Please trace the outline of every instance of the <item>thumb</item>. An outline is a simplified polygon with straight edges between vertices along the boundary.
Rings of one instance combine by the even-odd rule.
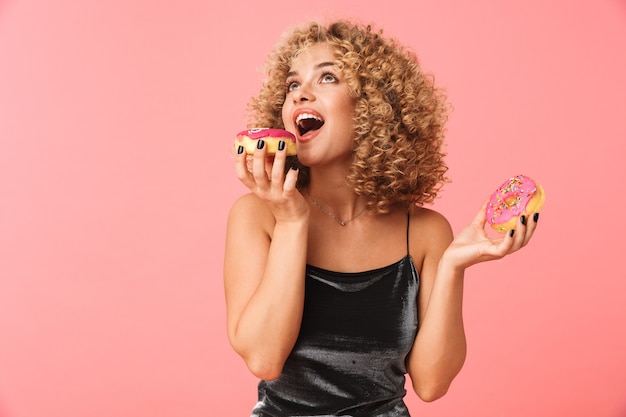
[[[484,227],[486,223],[486,209],[490,198],[486,198],[483,202],[480,209],[474,218],[472,222],[472,224],[476,225],[481,228],[485,228]]]

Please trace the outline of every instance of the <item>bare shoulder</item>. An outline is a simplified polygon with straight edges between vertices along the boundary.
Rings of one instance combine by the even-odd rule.
[[[448,220],[440,213],[432,209],[422,207],[415,210],[411,216],[409,239],[412,256],[421,263],[428,260],[438,260],[441,255],[449,245],[453,238],[452,229]]]
[[[436,239],[438,238],[451,239],[452,231],[449,221],[440,213],[432,209],[420,207],[411,215],[411,228],[419,230],[421,233],[425,233],[429,236]]]
[[[246,193],[235,200],[230,210],[230,216],[243,214],[260,208],[264,205],[260,198],[258,198],[255,194],[251,193]]]
[[[269,208],[266,203],[253,193],[247,193],[238,198],[233,204],[229,212],[228,219],[228,224],[233,225],[238,224],[243,226],[257,228],[260,226],[264,226],[263,228],[270,226],[274,219]]]

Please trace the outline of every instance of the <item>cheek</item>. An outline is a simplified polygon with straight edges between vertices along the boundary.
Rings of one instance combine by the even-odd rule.
[[[350,124],[350,126],[353,126],[354,122],[355,112],[354,102],[351,100],[345,102],[343,107],[344,115],[344,120],[346,120],[346,123]]]
[[[282,113],[281,113],[283,124],[285,127],[286,128],[291,127],[291,122],[288,116],[289,112],[286,105],[283,105],[282,109]]]

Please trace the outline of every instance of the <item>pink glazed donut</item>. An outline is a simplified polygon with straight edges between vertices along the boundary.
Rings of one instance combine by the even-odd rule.
[[[523,175],[519,175],[509,179],[500,186],[491,196],[486,209],[486,215],[487,221],[494,230],[503,233],[515,228],[516,221],[519,216],[538,212],[542,207],[545,201],[545,193],[542,187],[531,178]]]
[[[236,152],[239,146],[243,146],[245,150],[246,154],[253,154],[259,139],[263,139],[265,141],[266,151],[266,155],[275,155],[278,149],[278,145],[281,140],[285,142],[287,156],[291,156],[296,155],[296,140],[295,136],[286,130],[269,128],[253,128],[238,133],[234,142]]]

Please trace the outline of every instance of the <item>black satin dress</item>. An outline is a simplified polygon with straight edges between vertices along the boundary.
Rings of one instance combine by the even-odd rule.
[[[304,310],[300,334],[279,378],[272,381],[260,381],[258,388],[258,402],[252,411],[252,417],[331,416],[376,417],[408,417],[409,413],[403,401],[406,369],[405,361],[417,333],[417,297],[419,285],[419,276],[407,249],[407,255],[396,263],[377,269],[361,273],[342,273],[307,265]]]

